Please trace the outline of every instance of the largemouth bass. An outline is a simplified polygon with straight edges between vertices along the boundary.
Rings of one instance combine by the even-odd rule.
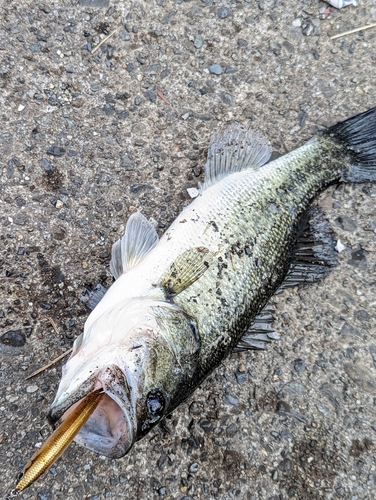
[[[337,263],[330,227],[318,210],[309,208],[313,198],[329,185],[338,182],[376,181],[376,107],[319,134],[296,150],[267,164],[271,151],[268,141],[238,123],[217,134],[210,144],[204,182],[196,199],[184,209],[160,240],[153,226],[138,212],[130,217],[123,237],[113,245],[110,268],[116,280],[88,317],[83,332],[75,341],[72,355],[66,364],[50,416],[53,421],[66,420],[85,396],[98,389],[104,392],[97,407],[75,438],[76,442],[98,453],[115,458],[123,457],[139,439],[191,394],[197,386],[232,350],[259,347],[261,342],[274,336],[268,323],[264,321],[269,298],[283,286],[314,281],[326,275]]]

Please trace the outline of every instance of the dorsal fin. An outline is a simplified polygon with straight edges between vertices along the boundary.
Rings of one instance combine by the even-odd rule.
[[[124,273],[135,267],[145,256],[151,250],[155,247],[159,239],[156,231],[154,227],[139,211],[130,216],[127,223],[125,232],[121,239],[116,241],[112,247],[112,256],[110,264],[110,269],[113,275],[116,279]]]
[[[250,130],[247,126],[235,123],[226,129],[217,133],[212,139],[208,151],[207,161],[205,165],[204,182],[200,187],[202,191],[219,181],[228,175],[248,169],[256,169],[262,166],[269,160],[271,153],[271,148],[267,139],[260,135]]]

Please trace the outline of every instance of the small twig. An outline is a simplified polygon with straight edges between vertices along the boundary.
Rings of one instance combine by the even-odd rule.
[[[372,23],[374,24],[367,25],[351,30],[335,35],[330,37],[331,40],[336,39],[340,37],[355,33],[361,31],[371,28],[376,27],[376,23]]]
[[[157,94],[164,103],[165,101],[165,104],[169,105],[169,102],[159,87],[157,87],[156,90],[157,90]]]
[[[27,380],[35,376],[48,368],[67,355],[72,352],[73,348],[70,348],[70,349],[60,355],[53,360],[49,362],[49,363],[38,369],[31,374],[26,377],[25,380]]]
[[[58,335],[60,335],[60,333],[57,326],[55,322],[52,317],[47,317],[47,318],[50,322],[54,330],[57,334]]]
[[[113,31],[106,37],[95,47],[92,49],[91,53],[93,54],[107,41],[122,27],[118,27]]]

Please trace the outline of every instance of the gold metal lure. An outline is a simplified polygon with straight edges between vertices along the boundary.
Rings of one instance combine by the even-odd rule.
[[[101,389],[88,394],[56,429],[43,445],[33,456],[25,467],[22,476],[17,483],[15,487],[14,494],[21,492],[35,481],[54,463],[70,444],[76,435],[92,414],[100,402],[104,393]]]

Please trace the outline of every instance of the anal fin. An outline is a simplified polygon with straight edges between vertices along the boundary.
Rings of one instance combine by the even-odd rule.
[[[303,216],[299,224],[296,242],[291,255],[291,263],[285,278],[285,279],[276,293],[280,293],[286,288],[298,285],[316,282],[326,277],[336,266],[338,261],[338,257],[335,248],[334,234],[331,225],[325,218],[321,209],[316,206],[312,206]]]
[[[273,313],[274,315],[274,306],[270,301],[266,305],[254,319],[247,331],[239,341],[237,345],[234,349],[235,353],[246,350],[258,350],[265,349],[267,343],[280,338],[279,334],[274,330],[272,324],[274,320]]]

